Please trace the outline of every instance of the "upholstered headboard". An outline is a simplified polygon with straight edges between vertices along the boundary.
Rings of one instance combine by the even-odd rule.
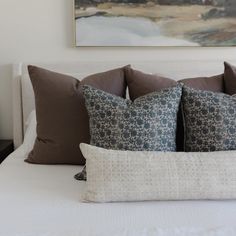
[[[90,74],[100,72],[117,67],[131,64],[133,68],[141,70],[148,73],[154,73],[161,74],[176,80],[192,77],[203,76],[208,76],[223,73],[223,61],[214,60],[214,61],[203,60],[199,61],[191,60],[186,61],[181,60],[175,61],[170,60],[166,61],[159,60],[157,61],[127,61],[122,61],[86,61],[67,63],[56,63],[52,64],[34,63],[35,65],[59,72],[71,75],[79,79],[81,79]],[[25,123],[29,114],[34,108],[34,96],[27,69],[27,65],[31,63],[22,63],[13,65],[13,121],[14,143],[16,148],[21,145],[23,140],[25,128]],[[231,60],[230,63],[236,64],[236,61]]]

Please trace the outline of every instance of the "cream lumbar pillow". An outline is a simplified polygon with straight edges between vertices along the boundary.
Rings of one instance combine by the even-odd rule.
[[[85,144],[80,144],[81,151],[86,159],[87,173],[87,177],[86,190],[84,198],[85,201],[98,202],[133,201],[162,200],[185,200],[214,199],[236,199],[236,151],[204,152],[194,152],[190,153],[170,152],[125,151],[109,150]]]

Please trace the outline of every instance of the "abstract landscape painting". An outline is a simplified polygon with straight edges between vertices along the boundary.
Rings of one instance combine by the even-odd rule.
[[[236,0],[75,0],[75,10],[76,46],[236,46]]]

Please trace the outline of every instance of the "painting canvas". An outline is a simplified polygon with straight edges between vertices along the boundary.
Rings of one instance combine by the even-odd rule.
[[[236,0],[74,0],[75,13],[76,41],[76,46],[232,46],[236,45]]]

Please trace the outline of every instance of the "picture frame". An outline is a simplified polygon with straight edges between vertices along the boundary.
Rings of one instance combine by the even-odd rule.
[[[73,4],[75,36],[75,45],[78,47],[115,47],[120,46],[124,47],[135,46],[143,47],[152,46],[156,46],[163,47],[168,46],[215,47],[228,47],[236,45],[236,0],[102,0],[73,0]]]

